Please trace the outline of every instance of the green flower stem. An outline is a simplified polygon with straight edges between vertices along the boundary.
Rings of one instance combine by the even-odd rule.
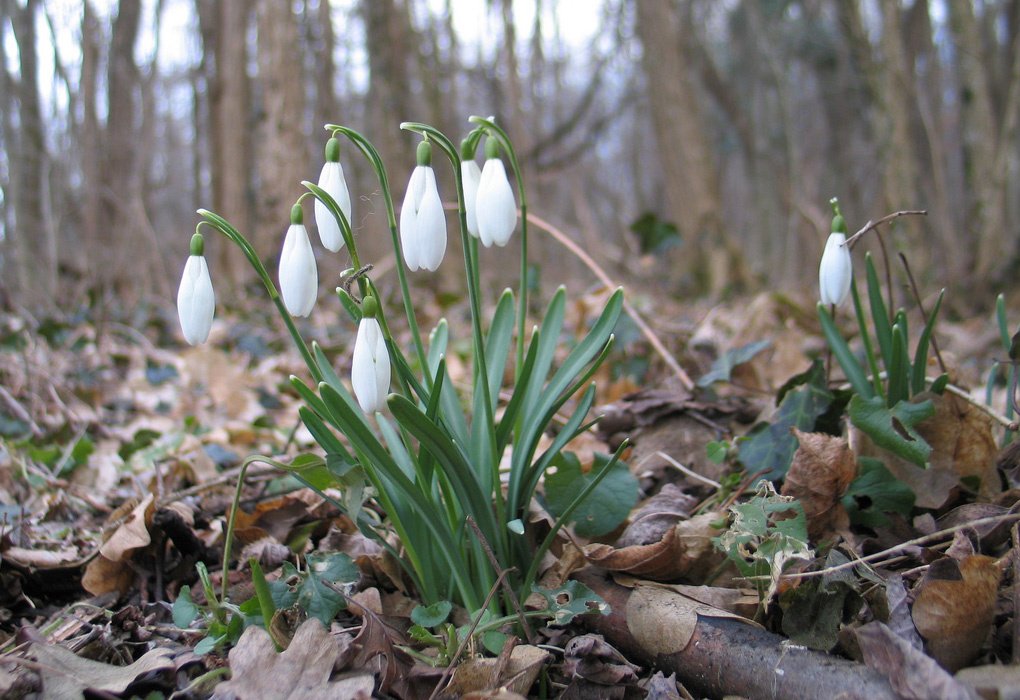
[[[259,276],[271,299],[275,304],[311,375],[317,383],[322,381],[322,375],[308,347],[297,328],[291,315],[287,310],[277,289],[264,265],[252,246],[245,237],[224,218],[206,209],[200,209],[196,212],[205,219],[206,223],[221,233],[240,248],[253,268]]]
[[[528,236],[527,201],[523,178],[523,174],[512,143],[507,133],[491,120],[476,116],[470,116],[469,121],[483,126],[488,133],[496,138],[508,155],[515,178],[520,204],[521,248],[521,260],[517,349],[515,367],[515,378],[519,378],[524,356],[525,328],[528,305]]]
[[[225,534],[223,554],[221,590],[221,599],[226,602],[228,585],[228,572],[232,547],[233,532],[235,527],[237,513],[245,476],[248,468],[252,463],[260,462],[285,471],[288,465],[263,455],[251,455],[243,461],[239,473],[234,497],[228,517],[227,528]]]
[[[361,133],[341,125],[328,124],[324,127],[334,135],[342,134],[354,143],[370,163],[375,171],[381,187],[393,246],[396,257],[395,266],[401,290],[405,313],[412,336],[415,349],[427,386],[431,387],[432,380],[427,369],[427,358],[414,311],[405,270],[401,263],[402,255],[392,194],[384,164],[377,150]]]
[[[400,125],[401,129],[412,131],[432,139],[445,152],[452,164],[457,196],[459,225],[464,256],[472,318],[472,326],[476,380],[482,383],[483,399],[486,425],[490,433],[489,443],[492,447],[491,461],[493,470],[498,469],[498,457],[495,453],[495,443],[494,413],[488,381],[480,302],[480,285],[478,269],[470,252],[470,235],[467,229],[465,202],[459,152],[452,142],[441,132],[429,125],[415,122],[405,122]],[[497,488],[494,493],[500,493]]]

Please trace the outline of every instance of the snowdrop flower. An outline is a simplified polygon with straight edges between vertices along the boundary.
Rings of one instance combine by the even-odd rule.
[[[827,240],[820,263],[819,272],[820,299],[823,304],[830,305],[839,305],[846,297],[850,289],[852,277],[852,261],[850,252],[846,242],[846,227],[842,215],[837,212],[833,219],[832,230]]]
[[[400,216],[400,240],[405,262],[411,271],[421,268],[433,271],[438,268],[444,258],[447,242],[446,221],[438,191],[434,172],[431,166],[431,145],[425,140],[418,145],[417,163],[408,184]]]
[[[206,342],[214,316],[215,296],[207,263],[204,257],[204,239],[200,233],[194,233],[190,246],[190,255],[185,266],[178,292],[177,303],[179,318],[185,340],[191,345],[197,345]]]
[[[374,297],[366,296],[362,303],[363,317],[359,324],[353,352],[351,381],[354,393],[363,411],[368,415],[383,410],[390,385],[390,364],[385,341],[380,325],[376,318],[378,307]]]
[[[286,233],[279,264],[279,279],[281,295],[286,309],[294,316],[301,317],[309,315],[315,303],[317,294],[317,267],[306,228],[303,222],[303,212],[300,204],[295,204],[291,211],[291,224]]]
[[[325,162],[319,175],[318,186],[327,192],[335,201],[350,225],[352,210],[350,195],[342,167],[339,161],[339,142],[335,137],[328,140],[325,150]],[[344,246],[344,240],[339,223],[324,203],[316,199],[314,207],[315,222],[322,245],[328,250],[336,253]]]
[[[504,165],[498,154],[498,143],[490,137],[486,144],[486,161],[481,173],[475,204],[479,237],[486,248],[494,244],[501,247],[505,246],[509,240],[516,225],[517,209],[512,189],[509,182]]]
[[[461,165],[463,191],[465,202],[466,219],[468,231],[475,239],[479,237],[477,218],[476,198],[481,175],[481,171],[477,163],[471,156],[462,160]]]

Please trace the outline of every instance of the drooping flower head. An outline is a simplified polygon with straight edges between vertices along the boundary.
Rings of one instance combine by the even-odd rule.
[[[185,340],[192,345],[204,343],[208,337],[214,316],[215,308],[215,295],[207,263],[204,257],[204,240],[202,234],[196,232],[191,239],[189,256],[184,269],[178,292],[177,303],[179,318]]]
[[[317,293],[317,266],[306,228],[303,222],[303,212],[300,204],[295,204],[291,211],[291,223],[286,233],[279,264],[279,281],[281,295],[285,306],[290,314],[297,317],[308,316],[315,304]]]
[[[400,215],[400,239],[404,260],[410,270],[414,271],[421,268],[433,271],[439,267],[445,254],[447,239],[446,221],[438,191],[435,174],[431,166],[431,146],[427,140],[418,144],[417,157],[417,166],[413,171],[408,184]]]
[[[819,266],[819,277],[820,299],[823,304],[840,305],[849,294],[852,278],[852,260],[849,248],[846,243],[846,222],[838,209],[838,205],[833,203],[835,212],[832,223],[831,232],[826,243]]]
[[[339,161],[339,141],[335,137],[328,139],[325,150],[325,162],[319,175],[318,186],[327,192],[335,201],[349,224],[351,223],[352,206],[349,192],[342,167]],[[316,199],[314,206],[315,222],[321,242],[326,249],[336,253],[344,246],[344,240],[339,223],[324,203]]]
[[[476,209],[476,198],[481,175],[481,171],[474,157],[474,151],[470,139],[466,139],[462,142],[461,161],[462,184],[465,203],[466,221],[469,234],[476,238],[479,237]]]
[[[390,384],[390,362],[382,329],[376,317],[378,309],[377,302],[373,296],[366,296],[362,303],[363,316],[359,324],[353,352],[351,381],[354,393],[363,411],[368,415],[384,409]]]
[[[499,156],[499,146],[497,141],[490,137],[485,145],[486,159],[481,174],[476,197],[476,212],[479,237],[484,245],[488,247],[494,244],[501,247],[507,244],[516,226],[517,208],[504,165]]]

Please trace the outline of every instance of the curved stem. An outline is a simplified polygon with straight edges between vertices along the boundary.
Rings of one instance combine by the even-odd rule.
[[[432,380],[427,369],[427,359],[419,328],[415,317],[405,270],[401,264],[402,254],[391,190],[384,164],[377,150],[361,133],[341,125],[327,124],[325,128],[335,134],[342,134],[355,144],[370,163],[375,171],[381,187],[393,246],[396,256],[396,270],[403,299],[403,305],[418,358],[426,384],[430,389]]]
[[[245,476],[248,468],[252,463],[261,462],[279,469],[286,469],[286,465],[274,459],[261,455],[252,455],[245,459],[242,463],[238,478],[234,496],[229,513],[224,542],[221,589],[221,599],[225,602],[227,598],[228,582],[228,572],[232,547],[232,539]]]
[[[482,387],[486,426],[490,434],[489,444],[492,448],[491,459],[494,471],[498,466],[498,457],[495,453],[495,443],[494,413],[489,385],[481,316],[479,273],[471,252],[471,238],[467,229],[465,201],[461,168],[461,162],[458,150],[444,134],[432,126],[415,122],[403,122],[400,128],[421,134],[434,141],[447,155],[452,165],[455,182],[458,207],[458,217],[468,285],[469,299],[471,310],[475,368],[477,376],[476,381],[480,381]]]
[[[470,116],[469,121],[483,126],[491,136],[495,137],[507,154],[515,177],[520,205],[521,237],[521,261],[519,301],[517,349],[515,367],[515,377],[518,377],[523,364],[525,336],[525,327],[528,305],[528,230],[527,201],[522,172],[516,153],[508,134],[491,120],[476,116]]]
[[[275,304],[311,375],[317,383],[322,381],[322,375],[313,356],[295,324],[291,315],[284,305],[279,292],[258,255],[247,239],[223,217],[205,209],[200,209],[196,212],[205,219],[205,223],[221,233],[241,248],[250,264],[259,276],[271,299]]]

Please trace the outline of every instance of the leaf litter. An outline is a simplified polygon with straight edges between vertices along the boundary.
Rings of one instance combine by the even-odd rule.
[[[538,682],[564,698],[619,689],[662,697],[689,697],[682,680],[656,674],[647,657],[585,632],[584,614],[564,626],[537,630],[542,647],[505,640],[502,654],[484,656],[479,645],[466,650],[449,677],[429,662],[435,650],[409,636],[414,595],[391,553],[328,502],[277,470],[253,467],[243,490],[236,533],[243,562],[260,560],[279,606],[271,626],[290,642],[282,652],[258,623],[225,633],[224,641],[195,654],[203,630],[176,622],[174,600],[191,599],[196,614],[210,604],[194,571],[206,566],[213,591],[226,582],[232,602],[251,598],[251,572],[244,566],[220,571],[225,521],[241,458],[258,451],[285,460],[314,442],[295,421],[297,400],[286,388],[289,373],[301,373],[300,359],[286,352],[252,353],[241,348],[284,346],[271,336],[250,344],[219,332],[219,342],[193,350],[166,349],[166,335],[123,330],[100,334],[87,320],[48,338],[7,317],[0,367],[7,399],[0,408],[2,534],[0,580],[3,695],[81,698],[86,691],[125,697],[142,690],[216,697],[429,697],[441,682],[446,696],[526,697]],[[841,397],[824,389],[804,353],[822,347],[807,315],[779,296],[764,295],[748,305],[718,305],[690,330],[684,365],[702,369],[697,393],[654,385],[654,373],[600,377],[605,420],[551,490],[572,488],[565,476],[585,477],[602,443],[606,453],[625,435],[635,442],[628,462],[644,496],[619,532],[606,532],[589,512],[550,558],[546,585],[555,591],[580,564],[599,566],[633,589],[628,632],[651,647],[683,651],[705,615],[734,617],[782,633],[800,644],[861,660],[884,677],[901,697],[1008,696],[1020,685],[1008,664],[1014,660],[1013,560],[1020,495],[1001,486],[997,426],[968,400],[948,393],[934,399],[935,414],[915,425],[937,456],[926,473],[913,470],[833,433],[825,414]],[[595,298],[570,310],[579,330],[599,306]],[[341,358],[343,343],[329,337],[329,328],[311,328]],[[781,490],[755,490],[755,477],[770,476]],[[314,571],[341,585],[342,596],[315,578]],[[450,362],[454,382],[469,382]]]

